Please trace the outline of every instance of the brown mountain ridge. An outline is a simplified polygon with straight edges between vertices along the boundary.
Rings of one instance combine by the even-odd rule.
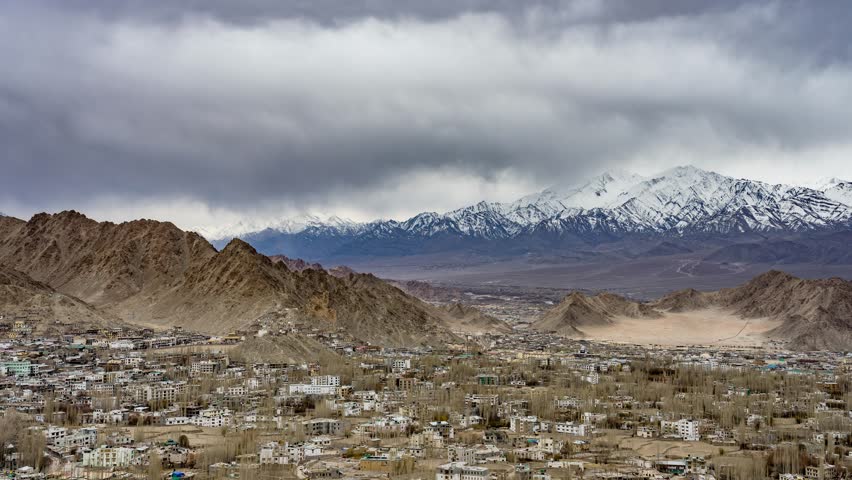
[[[158,327],[180,326],[207,333],[223,333],[244,327],[267,312],[287,310],[329,326],[342,328],[359,340],[384,345],[436,345],[459,340],[445,327],[446,316],[433,307],[368,274],[349,274],[340,279],[320,269],[291,270],[283,262],[274,262],[241,240],[233,240],[220,252],[197,234],[180,230],[171,223],[142,220],[120,223],[98,222],[72,210],[55,214],[38,214],[27,222],[0,216],[0,264],[21,272],[65,295],[76,297],[101,311],[138,325]]]

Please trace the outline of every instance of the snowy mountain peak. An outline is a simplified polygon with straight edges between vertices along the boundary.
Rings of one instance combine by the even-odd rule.
[[[424,212],[404,221],[385,220],[362,224],[335,217],[305,216],[261,224],[239,224],[226,234],[236,236],[267,230],[276,231],[283,235],[299,235],[308,238],[345,238],[382,241],[443,238],[508,239],[539,235],[603,235],[609,237],[633,233],[679,235],[694,233],[711,233],[793,231],[852,227],[852,183],[830,179],[822,189],[767,184],[763,182],[730,177],[691,166],[679,166],[648,177],[618,170],[608,171],[590,179],[553,186],[510,203],[482,202],[446,213]],[[210,238],[224,238],[223,234],[201,232]]]
[[[824,183],[821,189],[824,193],[826,197],[832,200],[843,204],[852,207],[852,182],[843,180],[836,178],[832,178],[828,182]]]
[[[551,215],[567,209],[589,209],[605,207],[618,200],[619,195],[629,187],[645,179],[642,176],[621,170],[610,170],[590,179],[584,181],[552,186],[539,193],[526,196],[511,204],[510,208],[514,210],[534,205]]]
[[[241,221],[234,224],[226,225],[218,228],[196,229],[199,233],[209,239],[228,239],[266,230],[272,230],[282,233],[295,234],[312,227],[330,227],[344,231],[357,230],[362,225],[354,221],[335,216],[323,216],[308,214],[303,214],[271,220],[261,221]]]
[[[825,177],[820,179],[812,184],[805,186],[818,190],[826,190],[840,185],[852,183],[852,181],[846,180],[840,178],[834,177]]]

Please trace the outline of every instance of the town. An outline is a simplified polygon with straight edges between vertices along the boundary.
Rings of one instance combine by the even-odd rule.
[[[55,336],[33,336],[27,315],[5,317],[0,348],[2,420],[0,451],[4,472],[16,478],[393,478],[446,480],[591,478],[605,480],[663,478],[726,479],[847,479],[852,463],[852,356],[822,352],[789,352],[778,346],[745,348],[681,346],[654,347],[575,340],[520,329],[509,335],[482,334],[442,348],[394,349],[359,343],[336,331],[323,331],[306,324],[273,322],[218,338],[175,329],[163,331],[124,328],[75,330],[71,325]],[[312,338],[335,353],[318,361],[268,361],[246,354],[244,347],[260,337],[271,343],[296,335]]]

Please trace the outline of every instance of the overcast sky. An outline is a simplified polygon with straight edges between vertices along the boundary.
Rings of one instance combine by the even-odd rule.
[[[483,200],[511,200],[554,183],[571,182],[613,167],[649,174],[675,165],[691,164],[723,173],[775,182],[800,182],[828,176],[852,177],[852,5],[848,0],[753,2],[691,0],[586,0],[541,2],[453,0],[202,0],[177,2],[173,0],[0,0],[0,211],[26,218],[35,212],[76,209],[100,219],[158,218],[189,228],[306,212],[323,212],[363,220],[405,217],[424,210],[443,211]]]

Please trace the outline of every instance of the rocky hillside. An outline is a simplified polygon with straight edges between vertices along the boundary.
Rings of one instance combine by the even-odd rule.
[[[212,333],[221,333],[244,327],[266,312],[290,309],[307,318],[344,329],[360,340],[386,345],[443,344],[457,339],[444,327],[444,318],[435,309],[370,275],[352,274],[340,279],[322,270],[308,269],[298,272],[257,253],[251,246],[240,240],[234,240],[219,253],[198,234],[182,231],[170,223],[142,220],[118,224],[94,221],[76,212],[63,212],[55,215],[39,214],[27,222],[3,217],[0,235],[0,264],[17,269],[67,295],[75,296],[99,309],[139,325],[165,327],[176,325]]]
[[[472,334],[494,333],[503,334],[512,333],[512,328],[506,322],[485,314],[476,308],[459,302],[453,302],[447,306],[433,307],[434,303],[426,306],[435,317],[439,318],[448,330],[459,333]],[[313,263],[297,258],[291,258],[281,255],[272,255],[268,257],[275,263],[281,263],[285,265],[291,270],[302,272],[309,270],[325,271],[332,276],[346,280],[356,278],[358,274],[350,268],[345,266],[340,266],[325,270],[320,263]],[[397,288],[409,295],[429,302],[434,297],[422,288],[429,288],[427,283],[418,281],[398,282],[391,280],[381,281]]]
[[[318,263],[311,263],[299,258],[290,258],[284,255],[270,255],[269,258],[274,262],[279,262],[285,264],[290,270],[301,271],[308,269],[323,269],[322,265]]]
[[[783,272],[771,271],[756,278],[740,287],[718,291],[715,303],[732,309],[738,314],[746,318],[767,317],[783,320],[782,325],[769,333],[773,337],[789,341],[798,348],[813,350],[819,349],[840,350],[852,350],[852,282],[837,278],[808,280],[797,278]]]
[[[118,304],[136,295],[151,296],[179,282],[190,269],[206,263],[216,254],[215,249],[198,234],[182,231],[170,223],[141,220],[118,224],[94,221],[77,212],[67,211],[55,215],[37,214],[27,222],[4,217],[3,223],[12,227],[0,229],[0,263],[14,268],[62,292],[97,306]]]
[[[357,272],[348,266],[342,265],[326,269],[319,263],[312,263],[300,258],[291,258],[284,255],[269,255],[269,258],[274,262],[279,262],[285,264],[290,270],[299,271],[303,271],[309,269],[320,270],[324,270],[328,273],[336,277],[346,277],[350,274],[356,274]]]
[[[34,280],[22,272],[0,265],[0,313],[7,324],[18,318],[26,318],[28,324],[32,326],[35,333],[42,334],[53,330],[62,324],[80,327],[103,327],[116,325],[117,319],[101,312],[78,299],[58,292],[45,284]]]
[[[325,364],[342,360],[339,356],[323,344],[314,339],[301,335],[292,334],[283,336],[265,336],[261,337],[251,336],[228,353],[235,360],[250,363],[284,363],[291,364],[305,362],[320,362]]]
[[[721,308],[743,318],[767,318],[780,321],[780,326],[766,333],[771,338],[788,342],[793,348],[807,350],[824,349],[842,351],[852,349],[852,282],[837,278],[811,280],[798,278],[780,271],[769,271],[738,287],[703,293],[693,289],[676,291],[653,302],[643,303],[606,293],[590,296],[575,292],[567,296],[559,305],[548,311],[534,323],[533,328],[545,331],[555,331],[566,335],[583,336],[583,326],[617,325],[618,317],[641,318],[655,318],[668,313],[696,311],[712,308]]]

